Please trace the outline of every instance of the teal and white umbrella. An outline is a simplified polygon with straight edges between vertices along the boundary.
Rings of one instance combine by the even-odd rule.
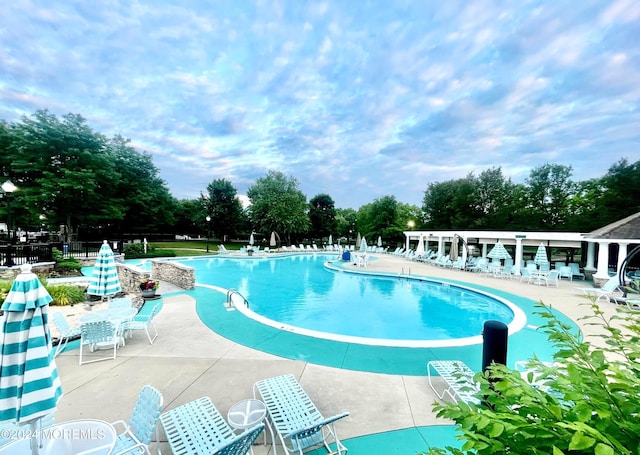
[[[547,255],[546,249],[543,243],[541,243],[538,248],[536,252],[536,254],[534,258],[534,263],[538,265],[549,263],[549,261]]]
[[[360,243],[360,251],[366,251],[367,249],[367,242],[365,237],[363,236]]]
[[[62,395],[62,390],[52,348],[52,342],[48,322],[48,309],[52,298],[34,273],[31,272],[31,265],[22,265],[22,270],[15,280],[1,308],[4,313],[0,318],[0,423],[30,424],[34,430],[39,419],[55,411],[58,402]],[[32,440],[32,452],[37,454],[38,446],[36,439]]]
[[[103,297],[109,297],[114,295],[121,291],[121,287],[113,252],[105,240],[98,254],[90,281],[86,292],[91,295],[95,295]]]
[[[487,255],[489,258],[496,259],[507,259],[511,258],[511,256],[506,249],[503,244],[499,241],[498,241]]]

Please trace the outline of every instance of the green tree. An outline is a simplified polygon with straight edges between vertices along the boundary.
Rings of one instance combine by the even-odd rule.
[[[552,366],[532,358],[529,372],[524,375],[500,365],[491,366],[488,372],[476,374],[485,406],[468,405],[464,403],[437,404],[435,408],[439,417],[451,419],[458,424],[464,440],[463,448],[431,449],[428,454],[451,453],[455,455],[472,454],[480,455],[509,454],[583,454],[606,455],[639,453],[640,421],[637,414],[640,407],[640,362],[640,326],[637,314],[620,310],[612,319],[607,319],[596,304],[591,303],[590,325],[601,327],[601,335],[592,335],[595,343],[588,342],[556,318],[548,307],[542,306],[541,315],[547,322],[541,327],[557,349]]]
[[[313,239],[320,239],[322,244],[323,239],[328,239],[329,235],[337,234],[336,229],[337,225],[335,204],[332,198],[326,194],[318,194],[309,201],[309,212],[310,228],[309,233]]]
[[[606,175],[601,179],[605,190],[600,201],[599,211],[604,213],[607,220],[618,220],[640,211],[640,202],[635,190],[640,188],[640,161],[633,163],[629,163],[626,159],[622,159],[610,167]]]
[[[247,195],[251,202],[249,209],[249,216],[255,230],[266,235],[272,231],[276,231],[282,238],[286,238],[287,242],[291,243],[291,238],[299,236],[307,232],[309,227],[308,208],[306,197],[299,189],[297,179],[289,177],[278,171],[269,171],[265,177],[258,178],[255,183],[247,190]]]
[[[41,214],[46,215],[48,220],[54,224],[65,225],[67,232],[80,225],[95,224],[112,216],[117,219],[122,213],[118,210],[113,210],[109,202],[116,194],[112,184],[117,178],[114,162],[108,156],[105,137],[92,131],[81,116],[70,114],[63,116],[62,121],[47,111],[37,111],[32,118],[23,117],[20,123],[11,126],[12,139],[7,150],[11,160],[9,175],[19,189],[16,195],[22,203],[15,217],[27,227],[34,224]],[[95,204],[103,200],[107,204]]]
[[[117,197],[100,201],[108,213],[107,219],[114,220],[119,220],[118,232],[172,232],[175,222],[175,213],[178,208],[177,202],[171,195],[166,184],[159,176],[159,172],[152,159],[150,154],[138,151],[129,145],[129,140],[117,135],[108,142],[111,159],[118,173],[111,184],[115,189]]]
[[[194,236],[206,234],[203,230],[203,225],[198,223],[202,218],[202,204],[200,200],[192,199],[184,199],[176,202],[176,206],[174,232],[181,235],[185,235]]]
[[[430,183],[426,191],[423,200],[423,209],[426,227],[433,229],[466,229],[477,221],[477,217],[474,210],[475,198],[474,183],[468,176],[467,178],[437,183]]]
[[[406,223],[403,227],[398,225],[398,208],[399,204],[394,196],[385,196],[374,200],[372,203],[362,206],[358,211],[358,226],[359,230],[371,243],[376,242],[378,237],[382,237],[384,242],[394,244],[403,236],[401,231],[406,230]]]
[[[357,222],[357,212],[351,208],[345,209],[337,209],[336,211],[337,233],[339,238],[343,238],[348,243],[355,239],[358,227]]]
[[[526,183],[528,188],[530,200],[529,209],[532,216],[532,224],[529,229],[536,230],[544,229],[551,230],[564,228],[568,220],[569,214],[569,202],[576,190],[575,184],[571,179],[572,170],[571,166],[552,164],[546,164],[533,169]]]
[[[476,179],[472,176],[468,177],[474,185],[473,209],[472,214],[475,219],[473,223],[472,227],[478,229],[504,229],[509,222],[513,212],[506,210],[512,200],[514,187],[510,179],[505,178],[500,167],[494,168],[483,171]]]
[[[206,226],[206,216],[210,216],[211,220],[209,223],[210,229],[220,238],[224,238],[225,235],[231,235],[236,234],[242,222],[242,206],[237,196],[237,191],[230,181],[223,179],[216,179],[207,185],[207,193],[201,197],[201,201],[204,213],[199,217],[202,223],[202,226]]]

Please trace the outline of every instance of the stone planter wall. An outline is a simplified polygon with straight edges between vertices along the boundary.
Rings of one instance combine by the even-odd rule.
[[[153,279],[155,279],[168,282],[183,289],[193,289],[195,286],[195,269],[172,261],[152,261],[152,273]]]

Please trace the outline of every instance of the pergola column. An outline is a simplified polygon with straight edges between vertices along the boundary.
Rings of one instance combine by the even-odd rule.
[[[599,241],[598,244],[598,249],[597,270],[595,274],[594,273],[594,278],[604,279],[608,279],[609,276],[608,271],[609,249],[609,242]]]

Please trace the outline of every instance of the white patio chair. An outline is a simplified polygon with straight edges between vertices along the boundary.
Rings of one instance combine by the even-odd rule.
[[[69,324],[64,315],[60,312],[52,312],[52,317],[53,323],[59,333],[59,337],[55,352],[54,357],[59,355],[63,351],[67,344],[70,338],[74,338],[80,336],[81,332],[80,327],[73,327]]]
[[[81,331],[79,365],[105,360],[116,359],[116,351],[120,341],[119,327],[106,320],[99,320],[101,321],[89,322],[84,324],[80,327]],[[113,348],[112,356],[108,357],[101,357],[83,361],[84,346],[89,346],[91,352],[101,348]]]
[[[112,451],[112,455],[120,455],[136,453],[141,453],[150,454],[149,448],[154,432],[157,448],[158,455],[160,455],[158,421],[163,405],[163,396],[158,390],[147,384],[141,389],[129,421],[119,420],[111,423],[115,427],[122,426],[124,430],[117,436],[116,444]]]
[[[157,329],[153,321],[155,317],[159,312],[161,308],[161,303],[156,303],[148,314],[138,314],[128,321],[123,324],[123,332],[129,332],[130,337],[132,337],[132,330],[144,330],[146,334],[150,344],[153,344],[158,335]],[[149,328],[152,328],[154,333],[152,338]]]

